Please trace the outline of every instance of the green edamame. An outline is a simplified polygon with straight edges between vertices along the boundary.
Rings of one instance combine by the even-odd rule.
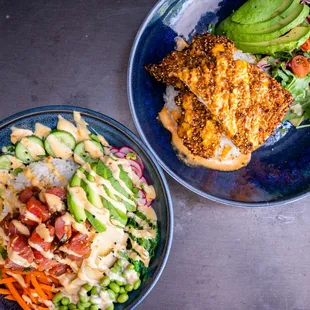
[[[61,304],[65,306],[69,305],[70,301],[71,300],[67,297],[63,297],[61,300]]]
[[[77,309],[76,305],[74,303],[70,303],[68,306],[68,307],[70,310],[74,310]]]
[[[98,288],[95,286],[94,286],[91,291],[91,295],[98,295]]]
[[[126,270],[134,270],[134,266],[131,264],[129,264],[126,268]]]
[[[122,294],[118,296],[117,301],[117,302],[121,303],[125,303],[129,298],[128,294]]]
[[[127,292],[131,292],[133,289],[133,285],[129,284],[128,283],[125,287],[125,289]]]
[[[110,282],[109,288],[115,292],[117,294],[118,294],[120,289],[119,285],[114,282],[112,282],[111,284]]]
[[[100,285],[104,286],[105,287],[109,285],[110,283],[110,278],[108,276],[104,276],[100,281]]]
[[[136,290],[140,287],[141,284],[141,280],[139,278],[134,284],[133,289]]]
[[[92,286],[88,284],[84,284],[83,287],[87,292],[91,290],[92,288]]]
[[[85,303],[88,302],[89,298],[87,295],[79,295],[79,299],[81,303]]]
[[[68,307],[66,305],[62,305],[57,308],[60,310],[68,310]]]
[[[110,298],[114,300],[116,297],[116,295],[114,291],[110,289],[107,290],[107,291],[109,295]]]
[[[60,302],[63,297],[62,293],[58,292],[60,293],[58,293],[55,295],[54,296],[52,299],[52,301],[54,304],[58,302]]]
[[[92,305],[90,308],[90,310],[97,310],[100,308],[96,305]]]
[[[113,303],[107,308],[105,309],[107,310],[114,310],[114,304]]]
[[[117,280],[116,283],[118,286],[124,286],[125,283],[122,281]]]
[[[124,287],[120,287],[120,294],[122,294],[126,293],[126,291]]]

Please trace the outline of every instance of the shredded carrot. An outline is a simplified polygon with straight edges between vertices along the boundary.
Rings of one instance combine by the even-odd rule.
[[[44,293],[42,289],[37,281],[37,279],[33,276],[31,276],[31,281],[33,285],[36,290],[36,291],[40,297],[44,300],[48,300],[48,298],[45,293]]]
[[[17,291],[12,283],[6,283],[6,285],[10,291],[12,295],[22,308],[24,310],[30,310],[30,309],[23,299]]]
[[[10,294],[10,291],[7,289],[0,288],[0,294]],[[9,284],[8,282],[7,284]]]
[[[39,310],[49,310],[44,303],[44,300],[52,300],[54,294],[61,290],[56,286],[60,285],[58,280],[51,276],[47,275],[43,272],[39,271],[31,271],[27,272],[18,270],[14,270],[3,268],[2,269],[0,265],[0,270],[2,270],[2,279],[0,279],[0,285],[5,285],[7,288],[0,288],[0,294],[6,295],[3,298],[10,300],[17,301],[21,307],[25,310],[30,310],[34,309]],[[11,276],[13,274],[20,275],[23,279],[25,281],[26,287],[21,286],[22,282],[18,282],[18,280]],[[25,302],[27,297],[31,303]]]
[[[0,284],[10,283],[18,281],[14,278],[6,278],[1,280],[0,279]]]

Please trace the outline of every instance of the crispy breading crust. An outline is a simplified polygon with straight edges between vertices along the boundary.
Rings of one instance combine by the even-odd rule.
[[[234,60],[235,47],[232,41],[224,37],[206,34],[194,36],[191,44],[181,52],[174,51],[162,60],[159,64],[146,66],[146,68],[157,80],[182,89],[188,87],[211,112],[213,116],[221,125],[226,134],[240,150],[244,154],[250,153],[263,144],[281,122],[289,105],[293,100],[292,95],[280,85],[277,81],[260,70],[254,65],[241,60]]]
[[[213,117],[211,113],[197,98],[194,94],[187,90],[184,90],[175,99],[176,104],[181,107],[182,111],[181,116],[178,120],[178,136],[183,139],[184,144],[194,155],[198,155],[207,159],[215,156],[216,152],[219,148],[223,131],[220,125]]]

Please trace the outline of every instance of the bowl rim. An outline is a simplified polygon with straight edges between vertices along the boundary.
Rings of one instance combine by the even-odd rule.
[[[140,296],[139,294],[135,300],[124,309],[134,309],[144,300],[154,287],[158,281],[167,263],[172,244],[174,223],[173,208],[172,199],[167,181],[163,171],[153,155],[144,144],[131,130],[112,118],[106,115],[90,109],[68,105],[51,105],[49,106],[42,106],[28,109],[11,115],[0,121],[0,131],[5,126],[6,126],[13,122],[28,116],[37,115],[43,112],[52,112],[57,113],[78,111],[86,115],[94,118],[105,123],[106,124],[117,129],[121,134],[130,139],[143,151],[144,155],[150,162],[155,170],[160,182],[160,185],[163,189],[167,206],[167,211],[168,215],[167,220],[167,228],[166,241],[163,250],[163,258],[159,263],[154,272],[152,281],[149,286],[142,291]]]
[[[134,59],[142,36],[150,21],[158,11],[158,9],[168,0],[159,0],[153,7],[149,12],[143,21],[139,28],[134,40],[129,57],[127,73],[127,93],[129,105],[131,113],[134,123],[139,135],[148,148],[162,168],[174,179],[179,183],[191,191],[203,197],[219,203],[231,206],[240,207],[262,207],[279,206],[295,202],[304,198],[310,195],[310,190],[304,193],[298,194],[293,197],[270,201],[260,202],[249,202],[249,203],[230,200],[218,197],[214,195],[206,193],[203,191],[196,188],[187,182],[182,179],[166,165],[151,146],[140,125],[135,108],[132,85],[133,75]]]

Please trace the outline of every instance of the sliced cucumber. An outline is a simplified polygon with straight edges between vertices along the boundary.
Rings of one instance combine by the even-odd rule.
[[[93,140],[99,143],[100,143],[100,140],[96,134],[91,133],[90,135],[89,133],[89,137]]]
[[[0,156],[0,170],[5,170],[9,171],[11,168],[11,162],[8,155],[4,155]]]
[[[75,148],[76,143],[75,139],[71,133],[65,131],[59,130],[53,130],[50,134],[57,138],[61,143],[72,150]],[[46,152],[51,156],[55,157],[55,155],[48,141],[48,140],[49,135],[45,140],[44,145]]]
[[[78,156],[84,161],[88,163],[93,163],[98,161],[98,159],[92,157],[90,153],[88,153],[85,149],[85,141],[81,141],[83,142],[78,143],[74,149],[74,153]],[[101,153],[103,153],[103,149],[101,145],[101,144],[96,141],[92,140],[86,140],[89,141],[91,143],[93,143],[95,147],[99,148]]]
[[[46,154],[42,140],[36,136],[29,136],[25,138],[34,146],[37,144],[38,145],[43,149],[44,153],[43,155],[42,153],[35,156],[32,155],[28,147],[26,147],[20,140],[17,144],[15,150],[16,157],[22,161],[24,163],[28,163],[36,161],[40,158],[37,157],[44,157]]]
[[[92,215],[89,211],[85,210],[86,215],[88,220],[93,227],[94,227],[97,232],[104,232],[106,230],[106,226],[101,222],[97,219],[96,219],[94,215]]]

